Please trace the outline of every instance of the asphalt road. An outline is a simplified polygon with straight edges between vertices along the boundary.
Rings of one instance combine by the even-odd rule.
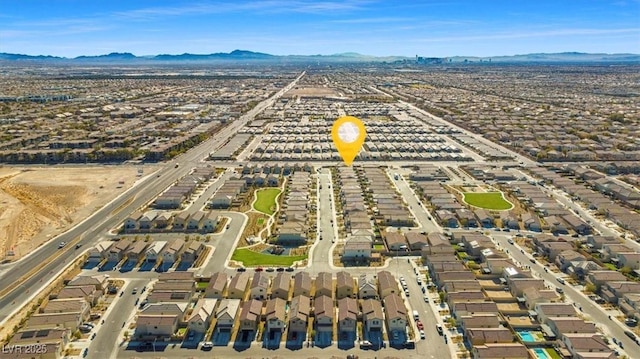
[[[337,240],[337,226],[334,207],[330,171],[327,169],[322,169],[319,174],[313,176],[318,178],[318,213],[318,238],[311,251],[311,263],[310,267],[307,271],[313,275],[323,271],[331,271],[332,256],[332,252]]]
[[[624,349],[631,358],[638,358],[640,353],[640,348],[637,343],[628,338],[623,332],[628,329],[623,324],[616,320],[611,320],[608,318],[609,314],[601,307],[586,296],[579,290],[568,283],[564,284],[560,284],[557,280],[558,277],[567,277],[564,273],[555,273],[550,270],[545,273],[544,266],[537,259],[535,263],[531,263],[529,259],[533,258],[529,253],[514,242],[514,246],[508,243],[508,234],[491,234],[495,241],[503,248],[509,251],[509,255],[514,259],[523,265],[530,266],[532,272],[538,277],[544,279],[549,286],[562,288],[566,297],[568,298],[568,302],[575,303],[576,308],[582,308],[582,312],[589,318],[587,320],[591,321],[603,329],[604,333],[623,342]],[[525,253],[520,252],[523,249]]]
[[[21,283],[0,298],[0,324],[33,296],[55,274],[60,272],[71,261],[78,256],[79,252],[73,245],[68,245],[61,249],[57,248],[60,242],[71,242],[76,238],[81,238],[79,242],[84,249],[97,243],[103,234],[120,225],[128,215],[149,202],[172,183],[189,172],[193,166],[200,165],[202,160],[206,159],[212,151],[221,147],[242,127],[264,109],[271,105],[288,90],[295,86],[298,80],[304,76],[304,72],[280,91],[268,99],[263,101],[247,113],[220,131],[210,139],[191,149],[158,171],[158,176],[147,176],[136,185],[79,224],[45,244],[30,255],[17,262],[0,266],[0,288],[8,288],[15,283]],[[42,263],[47,263],[36,273],[25,279],[25,274]],[[51,258],[56,253],[60,255],[51,261]],[[176,163],[180,164],[177,168]]]
[[[127,322],[127,328],[134,313],[135,306],[135,301],[142,295],[141,288],[149,283],[149,279],[132,279],[121,290],[125,293],[111,303],[111,308],[103,319],[105,324],[98,325],[94,330],[97,333],[95,339],[90,343],[89,348],[88,358],[115,358],[117,355],[117,342],[121,337],[125,329],[122,324]],[[139,288],[138,294],[132,294],[132,288]]]

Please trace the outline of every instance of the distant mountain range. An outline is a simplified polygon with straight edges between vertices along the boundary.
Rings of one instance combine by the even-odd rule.
[[[347,53],[328,55],[290,55],[282,56],[244,50],[235,50],[229,53],[195,54],[186,53],[177,55],[164,54],[145,56],[137,56],[128,52],[122,53],[116,52],[104,55],[92,56],[80,56],[73,58],[39,55],[35,56],[22,54],[0,53],[0,60],[11,61],[55,61],[69,63],[95,63],[168,62],[182,62],[186,61],[195,62],[226,61],[262,61],[286,63],[291,62],[413,62],[417,58],[400,56],[377,57],[355,53]],[[463,56],[457,56],[442,58],[428,58],[432,59],[442,59],[436,63],[473,63],[480,62],[511,63],[542,62],[546,63],[561,62],[640,62],[640,54],[616,54],[566,52],[562,53],[538,53],[508,56],[483,57]]]

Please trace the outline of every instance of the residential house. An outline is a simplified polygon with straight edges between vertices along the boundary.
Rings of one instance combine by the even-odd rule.
[[[358,304],[357,300],[351,297],[348,296],[338,299],[338,330],[342,332],[350,332],[355,333],[357,327],[358,309]]]
[[[494,226],[494,220],[493,216],[489,214],[486,210],[482,209],[475,209],[474,212],[475,216],[477,217],[478,221],[483,228],[490,228]]]
[[[68,329],[71,331],[75,331],[84,320],[83,316],[81,312],[65,312],[61,313],[41,313],[33,314],[27,321],[26,328],[33,329],[58,328],[63,328]]]
[[[167,243],[166,241],[153,241],[149,246],[145,253],[145,261],[152,262],[156,262],[159,257],[160,257],[163,250]]]
[[[403,234],[399,232],[384,232],[384,237],[387,247],[388,251],[406,251],[408,248],[407,243]]]
[[[218,214],[215,212],[209,211],[203,219],[202,224],[202,230],[207,233],[211,233],[214,232],[216,227],[218,223]]]
[[[526,306],[530,310],[534,310],[535,306],[540,303],[561,303],[561,298],[557,292],[553,290],[542,289],[538,289],[534,287],[528,287],[523,290],[522,297],[525,301]]]
[[[0,352],[0,358],[5,359],[59,359],[64,357],[64,351],[70,339],[70,330],[62,328],[49,328],[38,330],[28,329],[22,329],[13,335],[9,343],[5,344]],[[40,348],[42,353],[25,353],[27,348]],[[16,350],[11,351],[10,348],[24,348],[19,352]]]
[[[595,358],[596,353],[598,353],[597,358],[614,359],[617,357],[604,339],[601,334],[585,333],[565,333],[562,337],[562,341],[573,358]]]
[[[103,293],[101,290],[97,290],[94,285],[85,285],[81,286],[67,286],[62,289],[56,296],[57,299],[78,298],[82,298],[89,303],[92,307],[97,305]]]
[[[332,299],[333,295],[333,281],[332,274],[327,272],[320,272],[315,280],[315,292],[314,297],[317,298],[321,296],[327,296]]]
[[[352,278],[351,274],[345,271],[341,271],[336,274],[336,299],[342,299],[347,297],[354,298],[356,297],[356,295],[353,277]]]
[[[477,313],[498,313],[498,307],[496,303],[491,301],[484,301],[482,302],[462,302],[454,303],[452,310],[456,318],[463,316],[470,315],[474,315]]]
[[[382,305],[380,301],[375,299],[366,299],[362,301],[362,310],[363,322],[366,332],[375,331],[382,331],[382,328],[384,319],[383,314]]]
[[[175,315],[167,314],[150,315],[146,314],[139,314],[136,321],[135,337],[153,337],[157,338],[160,337],[169,338],[177,331],[179,317]]]
[[[85,300],[81,298],[68,298],[66,299],[55,299],[49,300],[45,306],[40,309],[40,312],[45,314],[66,313],[80,313],[82,320],[89,318],[90,308],[89,304]]]
[[[501,320],[497,313],[477,313],[470,315],[458,316],[458,320],[459,320],[464,331],[470,328],[498,328],[501,324]]]
[[[611,303],[616,304],[625,294],[640,293],[640,283],[636,282],[626,281],[621,281],[619,282],[608,282],[603,285],[600,290],[600,294],[602,298]]]
[[[78,286],[84,286],[89,285],[94,286],[96,290],[103,290],[107,288],[108,282],[108,275],[95,275],[91,276],[87,275],[78,275],[68,282],[67,286],[71,287]]]
[[[421,250],[424,247],[428,245],[427,236],[418,232],[409,232],[404,235],[406,239],[409,244],[409,249],[413,251],[417,250]]]
[[[530,358],[529,350],[522,343],[495,343],[491,344],[477,345],[472,347],[472,359],[517,359]]]
[[[200,298],[196,303],[187,321],[189,330],[197,333],[204,334],[207,330],[215,314],[214,309],[218,300],[216,299]]]
[[[293,297],[289,310],[289,332],[301,332],[306,333],[307,329],[307,324],[309,319],[310,311],[310,298],[305,295],[298,295]]]
[[[634,252],[623,252],[617,254],[617,266],[620,268],[627,267],[633,270],[640,270],[640,253]]]
[[[197,211],[190,216],[189,217],[187,221],[186,228],[189,231],[196,231],[200,229],[201,228],[201,224],[206,215],[206,213],[201,211]]]
[[[133,243],[127,250],[125,254],[129,262],[137,263],[144,258],[145,252],[147,248],[147,243],[141,240],[140,240]]]
[[[261,271],[255,272],[250,286],[250,294],[249,298],[254,299],[258,299],[262,300],[267,298],[267,293],[269,288],[270,282],[269,277],[266,272]]]
[[[153,225],[158,213],[155,211],[148,211],[141,216],[138,221],[138,226],[140,230],[149,230],[153,228]]]
[[[266,302],[265,319],[266,332],[277,331],[281,332],[284,331],[286,321],[285,314],[286,300],[278,297],[276,297],[271,299]]]
[[[380,271],[377,276],[378,280],[378,290],[379,298],[384,298],[389,295],[394,294],[398,294],[399,292],[398,285],[394,276],[388,271]]]
[[[489,343],[512,343],[514,340],[514,336],[508,328],[503,327],[501,328],[469,328],[465,330],[465,337],[468,342],[473,346],[482,345]]]
[[[154,219],[152,225],[151,223],[151,228],[155,228],[162,229],[167,228],[171,223],[173,216],[170,212],[160,212]]]
[[[372,247],[372,241],[370,237],[366,236],[353,236],[348,238],[344,246],[342,260],[345,261],[354,261],[367,260],[371,259]]]
[[[590,333],[594,334],[597,333],[597,328],[595,324],[591,322],[587,322],[580,318],[576,317],[551,317],[547,320],[546,324],[551,328],[558,338],[561,338],[563,334],[580,333]]]
[[[261,319],[263,301],[255,299],[251,299],[245,302],[244,302],[241,308],[240,316],[239,320],[240,330],[245,331],[256,331],[259,323]]]
[[[361,274],[358,280],[358,298],[363,299],[376,298],[378,293],[376,285],[374,279],[370,277],[365,274]]]
[[[249,274],[245,272],[242,272],[235,275],[231,280],[228,287],[227,294],[227,298],[232,299],[244,299],[245,293],[247,289],[249,282]]]
[[[182,252],[185,243],[183,239],[177,238],[167,246],[164,250],[162,254],[162,260],[164,265],[169,266],[173,265],[179,258],[181,252]]]
[[[138,229],[138,224],[140,219],[143,215],[141,211],[136,211],[128,217],[125,220],[124,224],[124,228],[125,232],[129,232],[134,231]]]
[[[586,277],[586,281],[596,286],[596,291],[599,291],[603,284],[610,282],[622,282],[627,280],[626,276],[618,271],[606,270],[600,270],[596,271],[591,271]]]
[[[276,275],[271,284],[271,298],[279,298],[288,301],[289,299],[289,294],[291,282],[291,277],[288,273],[281,272]]]
[[[312,282],[309,273],[305,272],[299,272],[294,275],[293,296],[303,296],[310,297]]]
[[[216,320],[216,328],[220,330],[226,330],[230,331],[236,319],[240,305],[241,299],[222,299],[219,304],[215,312]]]
[[[408,321],[407,312],[406,308],[402,299],[399,295],[395,294],[391,294],[386,296],[383,300],[385,312],[385,316],[388,330],[391,332],[395,331],[399,331],[404,332],[407,326]]]
[[[132,243],[129,239],[121,239],[109,248],[107,256],[107,261],[117,263],[121,261],[124,257],[127,250]]]
[[[189,214],[185,211],[181,212],[180,212],[174,216],[173,220],[173,224],[172,228],[175,230],[182,230],[186,229],[187,223],[189,218]]]
[[[542,323],[546,323],[549,318],[554,317],[576,317],[576,312],[573,305],[565,303],[539,303],[535,305],[535,310],[538,315],[538,320]]]
[[[181,261],[185,263],[194,263],[199,255],[201,254],[205,247],[203,243],[199,241],[193,240],[186,245],[181,255]]]
[[[227,289],[227,274],[223,272],[215,272],[211,277],[205,291],[204,298],[212,298],[220,299],[224,298],[225,292]]]
[[[330,296],[322,295],[315,298],[314,303],[314,313],[315,317],[314,321],[315,327],[317,331],[326,331],[331,332],[333,328],[334,315],[333,310],[334,307],[332,298]]]

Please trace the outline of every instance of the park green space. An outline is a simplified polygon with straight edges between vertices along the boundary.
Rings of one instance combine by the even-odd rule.
[[[507,210],[513,208],[512,204],[504,199],[501,192],[489,192],[485,193],[469,192],[464,192],[464,200],[466,203],[476,207],[492,210]]]
[[[272,188],[268,189],[263,189],[255,191],[256,200],[253,206],[255,210],[259,211],[268,215],[272,215],[274,213],[276,206],[276,198],[281,191],[276,188]]]
[[[307,255],[292,256],[282,255],[275,255],[257,252],[242,248],[235,250],[231,259],[238,262],[242,262],[245,267],[264,266],[290,266],[295,262],[303,260],[307,258]]]

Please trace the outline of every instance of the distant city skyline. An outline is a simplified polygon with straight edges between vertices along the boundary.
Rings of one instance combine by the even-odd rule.
[[[348,52],[377,56],[418,56],[433,57],[466,56],[495,56],[534,53],[577,52],[600,53],[640,53],[640,0],[492,1],[421,0],[404,2],[353,0],[333,1],[287,0],[189,1],[90,1],[74,0],[44,1],[25,0],[3,2],[0,6],[0,52],[71,57],[83,55],[99,55],[114,52],[130,52],[136,55],[175,54],[187,53],[204,54],[241,49],[278,55],[326,55]]]

